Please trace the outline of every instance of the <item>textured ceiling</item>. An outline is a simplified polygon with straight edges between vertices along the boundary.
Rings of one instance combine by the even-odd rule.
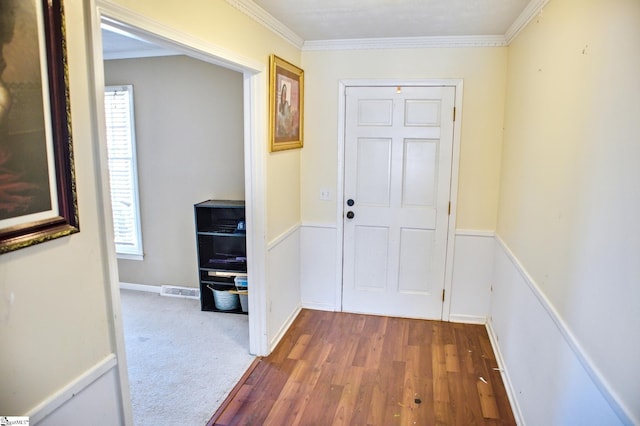
[[[252,0],[258,5],[299,36],[305,41],[397,37],[472,36],[495,35],[504,35],[528,4],[530,0]]]
[[[127,33],[111,27],[103,25],[102,32],[102,37],[103,53],[104,59],[114,59],[136,57],[159,56],[170,54],[171,52],[152,43],[143,40]]]

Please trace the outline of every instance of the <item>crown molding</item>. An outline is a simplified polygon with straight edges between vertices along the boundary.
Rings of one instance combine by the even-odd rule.
[[[493,35],[489,36],[451,36],[417,37],[376,38],[358,39],[329,40],[309,41],[304,42],[302,49],[306,51],[329,50],[384,49],[421,48],[456,47],[501,47],[507,45],[505,37],[501,35]]]
[[[248,16],[264,26],[268,29],[277,34],[296,47],[300,49],[303,47],[304,41],[303,39],[274,17],[262,8],[250,0],[224,0],[230,5]]]
[[[517,36],[536,16],[541,15],[543,9],[550,0],[531,0],[522,12],[507,30],[504,37],[509,45]]]

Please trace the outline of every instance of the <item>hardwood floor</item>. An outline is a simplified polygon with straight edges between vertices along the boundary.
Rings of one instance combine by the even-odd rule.
[[[256,361],[207,425],[476,425],[516,425],[485,326],[307,310],[303,309],[273,353]]]

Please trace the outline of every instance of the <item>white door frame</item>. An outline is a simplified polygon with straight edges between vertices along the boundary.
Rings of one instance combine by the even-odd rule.
[[[413,80],[391,79],[348,79],[339,81],[338,96],[338,152],[336,201],[337,205],[336,220],[336,280],[335,303],[336,309],[342,309],[343,263],[344,206],[345,138],[346,88],[354,86],[374,87],[391,86],[408,86],[455,87],[455,98],[456,118],[454,124],[450,193],[451,209],[447,233],[447,244],[444,285],[445,295],[442,312],[442,320],[449,321],[450,313],[454,244],[455,238],[458,184],[460,143],[462,108],[463,79],[435,79]]]
[[[108,21],[110,25],[159,45],[203,61],[243,73],[245,200],[246,205],[248,273],[252,281],[252,291],[249,296],[250,313],[249,318],[250,353],[260,356],[268,354],[265,269],[266,249],[266,206],[265,193],[266,171],[266,154],[262,142],[267,139],[266,111],[267,101],[267,65],[172,29],[135,12],[104,0],[90,0],[92,47],[92,56],[89,64],[92,68],[94,92],[90,94],[95,108],[93,112],[95,121],[94,138],[98,144],[98,168],[100,176],[99,198],[102,204],[103,226],[107,245],[105,249],[110,286],[111,309],[114,323],[114,340],[119,372],[120,386],[125,424],[132,424],[132,419],[120,299],[117,261],[111,226],[111,207],[109,191],[103,94],[104,86],[101,22]]]

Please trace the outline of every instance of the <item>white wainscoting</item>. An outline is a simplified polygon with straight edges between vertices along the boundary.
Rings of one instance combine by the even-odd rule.
[[[77,425],[116,426],[125,424],[121,402],[117,362],[115,354],[111,354],[100,362],[36,407],[25,414],[30,420],[30,424],[42,426]]]
[[[487,327],[503,373],[503,377],[519,424],[540,425],[617,425],[634,423],[622,410],[597,374],[587,355],[583,353],[570,331],[524,268],[498,236],[496,247],[493,290],[491,300],[490,318]]]
[[[450,314],[449,321],[484,324],[489,314],[490,288],[492,279],[495,248],[494,231],[458,230],[456,234],[450,302]],[[338,244],[336,227],[332,224],[303,223],[300,233],[301,243],[301,303],[304,308],[332,311],[340,311],[340,279],[337,255]]]
[[[304,224],[301,229],[301,298],[303,307],[311,309],[331,311],[341,311],[339,280],[336,275],[338,268],[336,256],[337,244],[337,231],[335,225],[315,224]]]
[[[270,242],[267,247],[266,274],[268,286],[267,293],[267,339],[270,353],[275,347],[298,314],[301,308],[300,264],[301,260],[300,249],[300,224],[298,223]]]
[[[457,230],[455,240],[451,293],[450,298],[449,321],[455,322],[485,324],[489,313],[491,284],[493,276],[493,267],[495,252],[495,240],[493,231]]]

